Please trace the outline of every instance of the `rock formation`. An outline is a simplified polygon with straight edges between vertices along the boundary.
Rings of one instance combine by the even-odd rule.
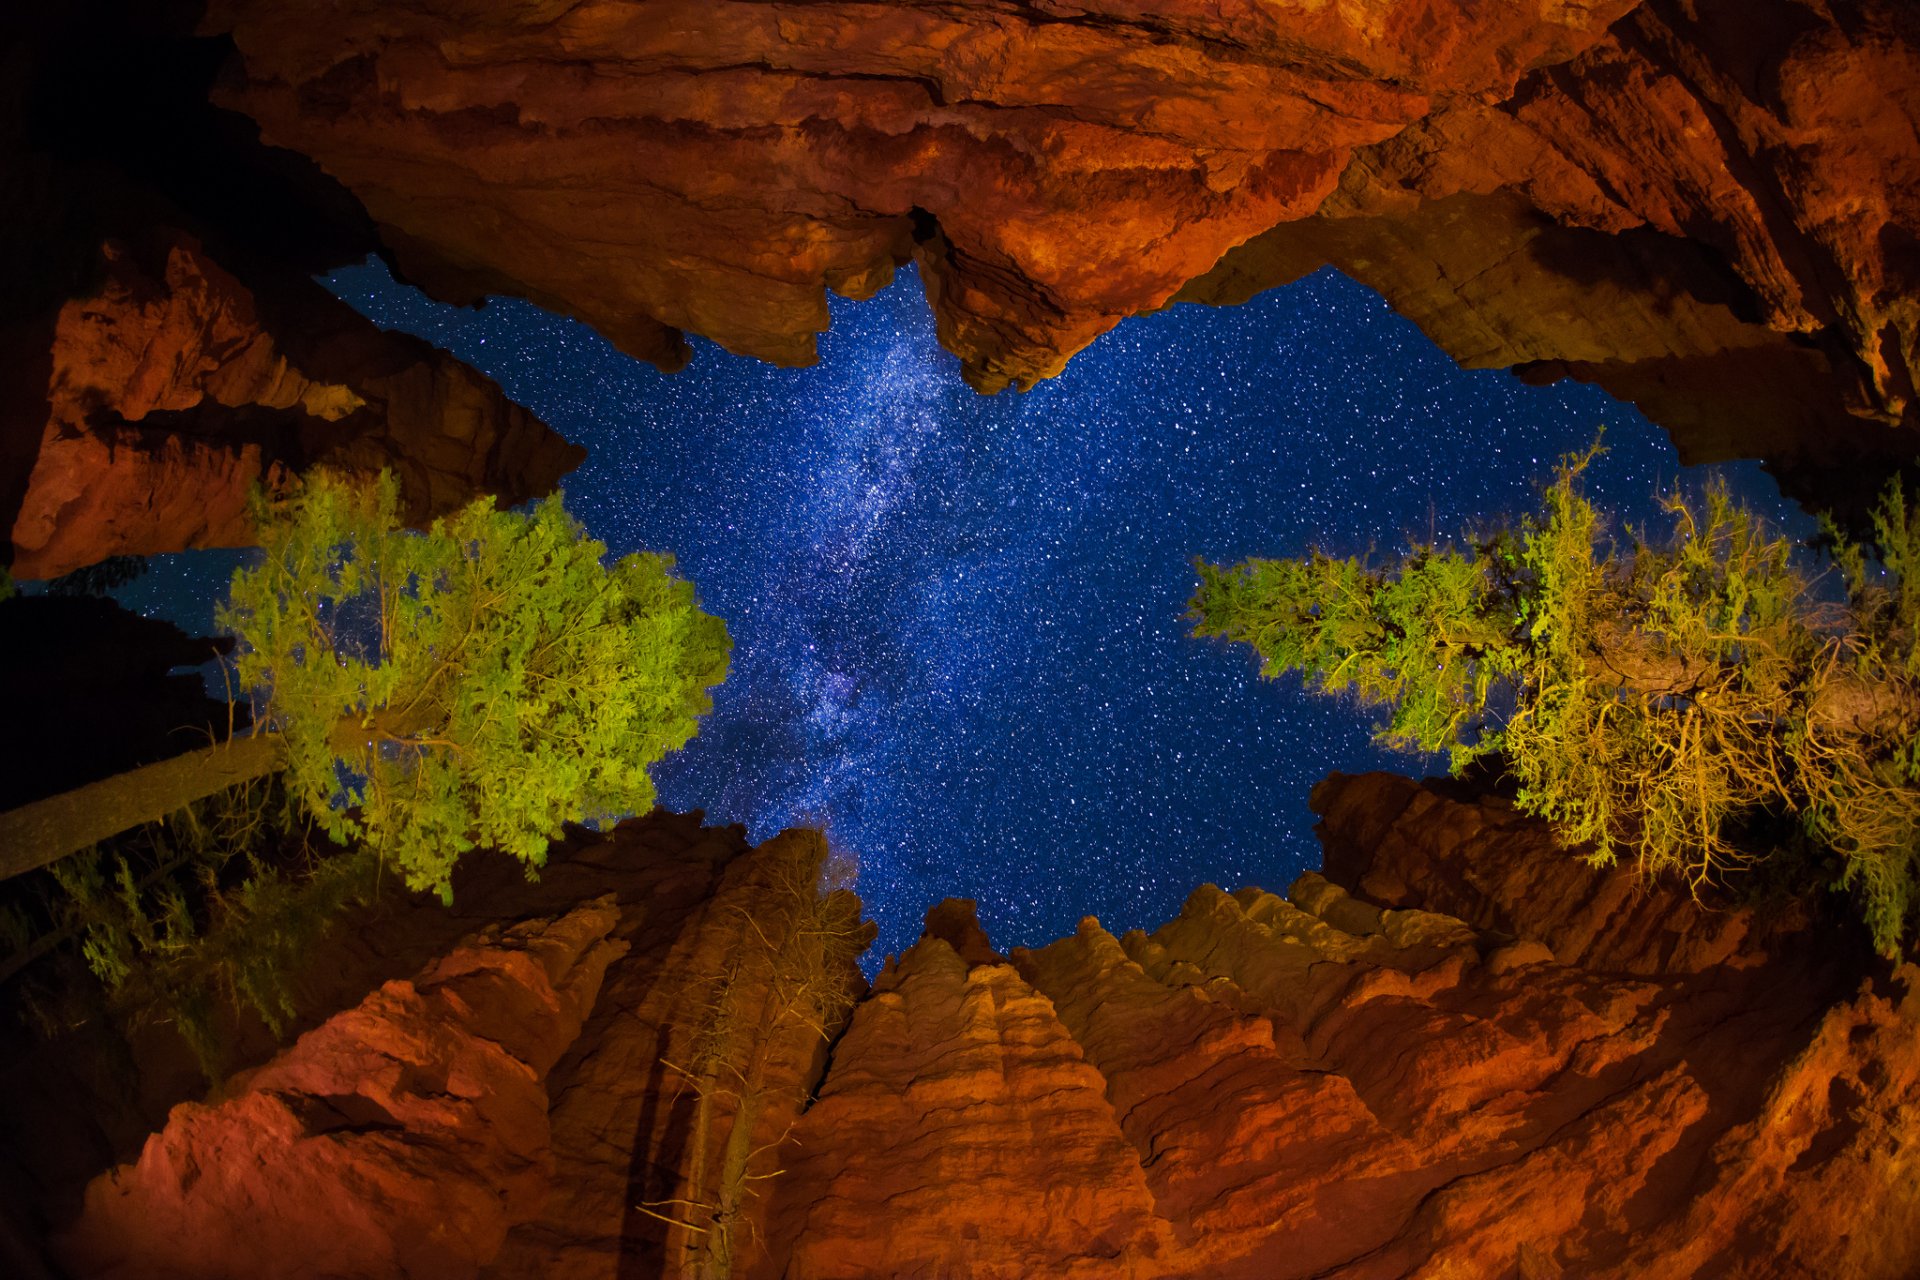
[[[225,0],[210,6],[203,29],[232,34],[246,77],[220,98],[260,120],[266,140],[313,157],[363,201],[410,276],[443,296],[509,291],[573,312],[631,353],[670,367],[686,359],[680,330],[699,331],[732,350],[788,363],[811,360],[827,288],[858,296],[878,287],[910,252],[921,260],[945,341],[983,388],[1032,383],[1124,316],[1159,305],[1233,246],[1280,221],[1310,213],[1332,188],[1352,148],[1388,138],[1453,96],[1505,96],[1530,65],[1561,61],[1597,39],[1632,0],[1591,5],[1415,3],[1368,15],[1337,6],[824,4],[793,7],[696,0],[637,8],[607,3],[524,8],[346,6],[331,24],[309,24],[275,3]]]
[[[997,953],[965,902],[940,904],[917,945],[888,964],[825,1055],[820,1029],[790,1027],[750,1133],[760,1191],[740,1207],[732,1275],[744,1277],[1207,1277],[1598,1276],[1907,1277],[1920,1265],[1920,972],[1886,965],[1831,921],[1814,934],[1805,908],[1710,910],[1664,889],[1623,901],[1613,881],[1546,845],[1544,829],[1501,806],[1383,775],[1331,779],[1317,794],[1333,877],[1305,874],[1286,894],[1201,887],[1168,925],[1115,938],[1095,921],[1042,949]],[[774,970],[733,968],[783,863],[818,837],[794,832],[751,852],[732,834],[660,816],[565,849],[520,908],[549,914],[572,896],[618,884],[620,913],[606,933],[632,949],[608,967],[599,1004],[546,1080],[548,1152],[526,1165],[477,1160],[472,1153],[531,1149],[525,1104],[497,1139],[464,1127],[458,1144],[437,1141],[438,1112],[381,1103],[452,1199],[476,1169],[495,1169],[506,1208],[433,1267],[386,1254],[357,1274],[605,1277],[691,1273],[698,1240],[671,1224],[702,1145],[700,1110],[682,1074],[711,1030],[715,974],[733,974],[757,1000]],[[354,1014],[329,1023],[212,1107],[184,1106],[138,1164],[95,1184],[67,1246],[73,1258],[108,1258],[130,1219],[113,1208],[162,1187],[172,1221],[197,1220],[243,1179],[227,1159],[279,1151],[270,1141],[232,1138],[232,1117],[266,1106],[299,1143],[323,1142],[373,1163],[308,1161],[306,1205],[339,1206],[346,1187],[381,1183],[387,1124],[354,1122],[367,1088],[342,1084],[331,1111],[283,1102],[309,1059],[353,1060],[345,1028],[387,1045],[392,1021],[365,1022],[366,1010],[417,1007],[388,989]],[[394,1241],[426,1238],[404,1210],[430,1201],[398,1195],[371,1210]],[[576,1023],[533,1013],[543,1043],[542,1064]],[[189,1149],[201,1160],[196,1190],[183,1195],[177,1170]],[[528,1065],[512,1088],[537,1093],[540,1070]]]
[[[1912,970],[1863,980],[1747,950],[1703,974],[1649,976],[1560,961],[1535,937],[1491,937],[1448,915],[1376,906],[1313,874],[1283,897],[1204,888],[1161,930],[1117,939],[1089,919],[1074,937],[1000,962],[964,963],[947,939],[929,934],[881,979],[842,1041],[773,1203],[773,1249],[756,1276],[854,1277],[926,1274],[1236,1277],[1783,1275],[1905,1276],[1920,1258],[1909,1150],[1919,1072],[1920,984]],[[1644,917],[1612,939],[1623,948]]]
[[[579,1033],[608,963],[627,949],[606,939],[621,914],[611,897],[580,906],[562,917],[477,934],[409,981],[390,981],[355,1008],[333,1017],[265,1066],[234,1083],[226,1099],[207,1105],[182,1103],[133,1165],[109,1173],[91,1187],[80,1227],[57,1249],[74,1272],[104,1276],[246,1280],[263,1275],[458,1277],[496,1253],[508,1227],[533,1215],[551,1181],[546,1074]]]
[[[1120,319],[1178,298],[1230,302],[1330,262],[1375,286],[1464,363],[1595,379],[1671,427],[1686,459],[1765,455],[1829,491],[1848,462],[1912,458],[1920,228],[1920,30],[1900,0],[1619,0],[1575,6],[1418,0],[1375,6],[1168,3],[1010,4],[722,3],[387,6],[356,0],[319,25],[275,0],[213,0],[202,29],[232,36],[240,60],[218,98],[260,121],[266,140],[310,156],[361,199],[409,277],[446,299],[512,292],[583,318],[631,353],[672,369],[687,359],[683,330],[780,363],[812,360],[827,289],[862,297],[911,255],[920,262],[942,337],[977,387],[1029,386]]]
[[[512,504],[546,492],[583,456],[485,378],[447,354],[411,337],[381,331],[311,282],[269,271],[275,292],[263,298],[218,264],[192,235],[162,227],[138,245],[111,240],[100,246],[101,287],[58,308],[45,357],[44,420],[12,528],[13,574],[23,578],[51,578],[109,556],[250,543],[249,494],[257,484],[273,490],[312,465],[370,475],[391,468],[401,481],[406,518],[420,524],[489,492]]]
[[[192,638],[168,621],[143,617],[97,596],[16,596],[0,602],[0,705],[6,706],[13,742],[23,745],[0,781],[0,809],[10,808],[223,738],[231,728],[244,729],[250,723],[249,709],[210,696],[203,675],[190,670],[231,649],[231,639]]]
[[[1536,380],[1568,375],[1596,382],[1669,428],[1686,463],[1750,456],[1772,458],[1805,495],[1838,502],[1874,481],[1844,474],[1863,457],[1907,461],[1916,453],[1913,367],[1920,344],[1918,311],[1920,196],[1911,176],[1920,154],[1920,25],[1910,7],[1887,0],[1730,5],[1709,0],[1647,0],[1576,57],[1531,71],[1504,102],[1456,100],[1386,142],[1359,150],[1314,218],[1279,226],[1234,251],[1181,296],[1224,304],[1329,263],[1370,285],[1467,367],[1514,367]]]
[[[182,32],[180,8],[117,0],[83,2],[11,13],[0,29],[0,166],[9,176],[0,221],[0,431],[0,521],[14,577],[51,577],[105,556],[247,542],[246,491],[318,463],[366,473],[391,466],[400,476],[409,518],[420,522],[487,492],[512,503],[545,493],[583,456],[479,374],[422,341],[381,331],[312,282],[312,275],[368,257],[380,244],[354,199],[297,156],[261,146],[247,121],[208,104],[208,86],[227,50]]]

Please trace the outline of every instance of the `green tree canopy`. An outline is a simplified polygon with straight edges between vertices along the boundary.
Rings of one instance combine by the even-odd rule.
[[[237,685],[256,700],[255,735],[146,767],[0,816],[8,874],[17,874],[245,780],[284,769],[292,795],[336,840],[358,842],[403,873],[409,886],[449,895],[451,870],[463,851],[492,845],[536,866],[563,824],[646,810],[655,802],[648,767],[689,740],[727,668],[731,645],[724,624],[697,607],[692,584],[674,577],[671,557],[639,553],[605,564],[606,546],[587,537],[554,496],[526,513],[501,512],[484,498],[420,534],[399,527],[396,482],[354,483],[322,473],[256,511],[263,555],[235,574],[218,622],[236,636]]]
[[[670,556],[637,553],[603,565],[605,552],[552,496],[526,514],[498,511],[484,498],[416,536],[399,528],[395,482],[357,488],[322,476],[263,519],[263,558],[236,573],[218,624],[238,637],[238,683],[259,692],[262,724],[284,737],[289,784],[336,839],[362,841],[404,872],[409,886],[447,893],[454,860],[475,845],[493,846],[537,866],[562,823],[646,811],[656,799],[648,767],[690,740],[728,666],[730,643],[724,624],[697,607],[692,584],[673,576]]]
[[[1697,889],[1767,854],[1766,820],[1792,819],[1816,848],[1839,855],[1839,884],[1855,889],[1877,946],[1893,954],[1920,903],[1920,516],[1894,487],[1873,517],[1882,570],[1834,532],[1846,601],[1823,600],[1789,542],[1713,486],[1700,504],[1670,497],[1666,535],[1610,541],[1578,481],[1593,452],[1564,462],[1539,514],[1451,547],[1417,546],[1386,566],[1314,552],[1293,560],[1252,559],[1231,568],[1201,562],[1190,613],[1197,634],[1251,645],[1269,677],[1296,670],[1319,693],[1347,693],[1387,713],[1379,738],[1399,750],[1449,753],[1455,770],[1497,752],[1519,785],[1519,807],[1550,820],[1565,844],[1588,846],[1599,864],[1627,853],[1644,873],[1679,872]]]

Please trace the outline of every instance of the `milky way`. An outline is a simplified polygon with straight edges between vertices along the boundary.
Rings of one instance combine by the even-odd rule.
[[[883,931],[876,955],[909,943],[926,906],[946,895],[973,896],[999,945],[1044,942],[1091,913],[1116,930],[1164,921],[1198,882],[1283,886],[1318,858],[1306,793],[1329,769],[1427,768],[1372,747],[1367,713],[1256,678],[1251,655],[1185,635],[1192,558],[1382,549],[1530,504],[1558,454],[1584,446],[1603,422],[1612,449],[1590,476],[1594,496],[1638,518],[1677,470],[1666,438],[1629,409],[1577,384],[1533,389],[1500,372],[1463,372],[1369,292],[1329,271],[1230,311],[1185,307],[1125,323],[1032,393],[981,398],[942,351],[912,272],[870,303],[836,303],[816,368],[780,371],[698,344],[692,368],[669,379],[620,355],[586,329],[515,302],[469,312],[434,306],[370,267],[335,274],[330,285],[373,318],[451,348],[592,453],[565,485],[570,509],[614,550],[668,549],[735,637],[733,671],[696,743],[656,771],[663,804],[746,824],[757,839],[794,824],[818,825],[859,862],[861,891]],[[1773,512],[1778,495],[1752,467],[1734,470],[1735,486]]]

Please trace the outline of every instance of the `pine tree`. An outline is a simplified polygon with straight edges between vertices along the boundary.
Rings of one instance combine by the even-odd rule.
[[[1252,559],[1230,569],[1202,562],[1190,612],[1197,634],[1251,645],[1267,676],[1299,671],[1309,688],[1386,710],[1379,739],[1403,751],[1448,753],[1457,772],[1479,757],[1497,756],[1518,785],[1518,806],[1551,822],[1565,845],[1585,847],[1600,865],[1628,855],[1645,875],[1680,874],[1696,891],[1768,855],[1782,818],[1797,824],[1815,856],[1838,855],[1838,884],[1854,890],[1878,948],[1894,954],[1920,903],[1920,516],[1893,487],[1873,515],[1881,571],[1831,528],[1847,600],[1824,602],[1790,542],[1712,486],[1701,503],[1667,499],[1668,535],[1615,548],[1578,483],[1592,451],[1564,462],[1538,515],[1451,546],[1417,546],[1384,567],[1314,551],[1296,560]]]
[[[670,557],[638,553],[604,565],[605,546],[587,537],[554,496],[525,514],[499,511],[485,498],[417,535],[399,527],[393,478],[367,486],[320,474],[257,513],[263,555],[236,573],[218,621],[238,637],[237,682],[258,700],[255,735],[124,774],[0,817],[7,874],[17,874],[242,781],[280,770],[307,813],[339,841],[358,841],[403,873],[409,886],[448,895],[452,867],[462,852],[485,844],[538,866],[562,823],[643,811],[655,802],[648,767],[689,740],[727,668],[730,643],[723,623],[698,609],[692,585],[673,576]]]

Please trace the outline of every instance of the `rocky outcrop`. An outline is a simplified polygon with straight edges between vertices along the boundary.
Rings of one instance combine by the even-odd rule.
[[[257,118],[267,139],[310,156],[361,199],[410,277],[450,300],[513,292],[587,320],[627,351],[672,369],[687,359],[683,330],[783,364],[812,360],[827,289],[862,297],[917,258],[946,344],[978,387],[1029,386],[1122,318],[1179,298],[1228,302],[1330,262],[1374,286],[1465,364],[1596,380],[1671,427],[1687,460],[1761,455],[1801,469],[1803,486],[1840,485],[1846,464],[1912,458],[1920,228],[1920,32],[1899,0],[1466,5],[1428,0],[1374,6],[1153,3],[1034,5],[677,3],[494,7],[349,3],[320,25],[271,0],[214,0],[203,29],[232,35],[241,59],[220,100]]]
[[[1595,867],[1577,850],[1562,848],[1547,823],[1521,814],[1504,797],[1473,794],[1447,781],[1419,782],[1392,774],[1335,775],[1320,782],[1312,796],[1327,875],[1386,908],[1418,906],[1454,915],[1495,936],[1522,937],[1547,947],[1560,963],[1645,975],[1697,974],[1724,967],[1752,967],[1792,949],[1821,950],[1812,934],[1816,922],[1808,900],[1797,896],[1746,905],[1711,893],[1698,905],[1682,906],[1673,893],[1651,891],[1628,866]]]
[[[15,596],[0,602],[0,705],[5,705],[14,742],[33,746],[18,753],[0,781],[0,809],[8,809],[218,740],[250,723],[249,709],[211,696],[201,673],[174,669],[198,667],[230,649],[232,641],[191,637],[170,622],[133,613],[110,600],[86,596]]]
[[[621,914],[610,896],[554,918],[475,935],[409,981],[388,982],[357,1007],[329,1019],[273,1061],[235,1082],[225,1100],[179,1106],[135,1162],[92,1184],[81,1220],[56,1249],[76,1275],[143,1277],[469,1276],[497,1251],[508,1228],[536,1212],[550,1179],[547,1074],[578,1034],[608,964],[627,948],[606,938]]]
[[[943,340],[981,388],[1031,384],[1123,317],[1157,306],[1235,245],[1283,220],[1308,215],[1331,190],[1353,148],[1384,140],[1454,97],[1504,98],[1530,66],[1562,61],[1591,43],[1632,3],[1486,5],[1430,0],[1367,9],[1309,4],[768,4],[685,0],[639,7],[610,3],[507,7],[344,5],[321,25],[272,0],[217,0],[202,28],[232,35],[244,73],[220,98],[260,121],[267,141],[310,155],[361,199],[409,276],[445,298],[514,292],[586,320],[628,352],[671,368],[687,359],[681,331],[701,332],[731,350],[785,363],[808,362],[827,319],[824,290],[864,296],[910,255],[920,260]]]
[[[1114,1276],[1114,1260],[1160,1257],[1174,1244],[1133,1151],[1116,1125],[1100,1072],[1090,1065],[1050,1002],[1004,961],[964,959],[967,946],[930,934],[884,973],[835,1050],[833,1070],[793,1136],[769,1212],[769,1253],[749,1274],[802,1278],[963,1274],[983,1280]]]
[[[1740,954],[1705,972],[1646,976],[1560,960],[1535,936],[1495,936],[1422,909],[1384,909],[1312,874],[1282,898],[1257,890],[1198,890],[1177,919],[1153,933],[1115,938],[1089,919],[1072,938],[995,963],[931,933],[883,975],[839,1046],[818,1100],[795,1131],[795,1156],[774,1194],[772,1252],[753,1275],[869,1277],[927,1274],[1233,1277],[1784,1275],[1904,1277],[1920,1262],[1911,1153],[1920,1080],[1920,973],[1861,975],[1843,965]],[[1668,894],[1668,914],[1694,909]]]
[[[1686,463],[1763,456],[1804,496],[1847,505],[1878,480],[1845,473],[1869,460],[1908,462],[1920,446],[1912,370],[1920,347],[1920,315],[1911,301],[1920,282],[1920,201],[1913,175],[1920,162],[1920,22],[1896,0],[1776,0],[1760,5],[1648,0],[1573,59],[1531,71],[1504,102],[1456,100],[1391,139],[1356,152],[1337,190],[1308,220],[1281,225],[1235,250],[1182,297],[1227,303],[1329,263],[1372,286],[1468,367],[1513,367],[1534,380],[1569,375],[1598,383],[1670,429]]]
[[[539,1212],[514,1229],[484,1275],[501,1279],[534,1275],[570,1280],[606,1280],[635,1275],[691,1274],[715,1226],[702,1208],[714,1203],[732,1144],[744,1158],[736,1172],[763,1181],[779,1171],[770,1161],[824,1071],[827,1043],[844,1025],[845,1005],[828,1008],[817,1022],[802,1007],[807,979],[822,977],[859,985],[850,962],[873,939],[851,894],[831,895],[822,913],[801,921],[791,910],[796,901],[814,902],[826,844],[817,832],[792,830],[726,862],[707,896],[682,914],[646,920],[650,943],[611,972],[600,1008],[553,1082],[554,1176]],[[809,928],[840,932],[842,973],[809,973],[787,945]],[[724,1224],[740,1257],[751,1257],[757,1245],[763,1201],[753,1195]]]
[[[520,910],[544,913],[597,891],[591,935],[630,950],[610,965],[591,1016],[556,1018],[532,978],[454,1003],[444,974],[487,971],[488,960],[446,960],[333,1020],[215,1104],[182,1107],[138,1163],[94,1184],[68,1255],[106,1269],[156,1220],[196,1234],[180,1265],[216,1275],[231,1263],[306,1275],[305,1231],[371,1186],[375,1198],[328,1239],[365,1252],[360,1275],[864,1277],[1363,1278],[1438,1276],[1908,1277],[1920,1266],[1920,970],[1876,960],[1856,935],[1806,932],[1805,915],[1716,913],[1665,889],[1629,901],[1502,806],[1377,775],[1333,780],[1318,793],[1332,876],[1305,874],[1285,894],[1201,887],[1161,929],[1116,937],[1093,920],[1046,948],[997,952],[963,901],[930,911],[926,932],[847,1013],[786,1020],[810,971],[784,943],[815,929],[856,947],[867,942],[850,897],[817,894],[820,837],[793,832],[750,851],[734,832],[661,815],[561,849],[539,884],[512,891]],[[518,1012],[484,1032],[524,1065],[501,1076],[363,1070],[340,1064],[411,1062],[509,1007]],[[215,1248],[235,1203],[306,1206],[303,1227]],[[474,1178],[492,1179],[499,1214],[423,1263],[405,1250],[474,1212]],[[709,1219],[727,1150],[756,1191]],[[702,1242],[724,1224],[735,1246],[718,1266]],[[485,911],[509,899],[503,884],[477,894]],[[811,915],[778,906],[800,885]],[[456,949],[455,956],[491,955],[509,940]]]
[[[445,353],[413,338],[381,331],[312,283],[279,270],[261,268],[262,288],[249,288],[185,233],[161,228],[136,243],[110,240],[100,247],[101,287],[60,306],[46,346],[43,421],[15,429],[38,432],[11,532],[15,577],[49,578],[113,555],[248,544],[253,538],[248,503],[255,485],[275,490],[309,466],[326,466],[368,476],[390,468],[400,479],[406,518],[420,524],[489,492],[512,504],[549,491],[583,455],[506,397],[498,386]]]

